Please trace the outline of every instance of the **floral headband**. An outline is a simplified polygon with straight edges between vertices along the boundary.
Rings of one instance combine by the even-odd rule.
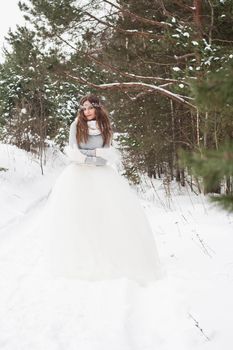
[[[99,106],[99,108],[103,106],[102,105],[97,103],[91,103],[91,106],[89,107],[85,107],[82,105],[79,106],[80,110],[92,109],[92,107],[94,107],[98,108]]]

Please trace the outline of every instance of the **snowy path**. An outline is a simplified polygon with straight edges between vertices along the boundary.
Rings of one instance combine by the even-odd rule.
[[[177,311],[172,313],[169,308],[173,308],[173,292],[164,299],[164,286],[156,283],[149,288],[142,288],[132,281],[122,280],[105,281],[101,282],[68,281],[62,280],[54,282],[43,277],[42,272],[43,249],[40,239],[33,230],[40,209],[39,207],[22,220],[9,227],[9,231],[5,230],[5,238],[8,233],[7,239],[3,240],[0,251],[1,291],[0,307],[1,311],[0,330],[1,328],[0,343],[1,349],[73,349],[90,349],[152,349],[156,345],[162,345],[167,331],[168,322],[175,328]],[[158,312],[163,306],[166,311],[166,318],[169,313],[169,319],[164,324]]]
[[[158,242],[163,254],[162,259],[166,266],[168,276],[163,280],[142,288],[132,281],[120,280],[97,282],[71,281],[59,280],[55,282],[45,278],[42,271],[43,249],[40,238],[33,228],[36,224],[43,202],[37,207],[5,230],[0,251],[1,292],[0,307],[1,312],[0,329],[0,349],[21,349],[78,349],[119,349],[124,350],[151,349],[219,349],[220,345],[227,349],[231,349],[232,341],[231,329],[232,323],[233,260],[227,264],[229,257],[224,261],[214,259],[203,253],[202,248],[188,236],[188,231],[193,231],[188,224],[180,224],[180,230],[168,236],[168,226],[173,224],[174,219],[179,220],[177,213],[160,211],[148,202],[146,209],[154,227],[160,230]],[[155,209],[160,218],[158,226],[153,222]],[[221,252],[222,247],[214,246],[213,240],[211,249]],[[204,334],[195,325],[195,317],[203,330]],[[162,226],[161,214],[167,225]],[[223,241],[228,238],[222,231]],[[229,254],[232,249],[229,245]],[[186,232],[181,232],[186,228]]]
[[[220,350],[232,350],[233,342],[232,328],[233,320],[233,217],[209,205],[205,199],[187,194],[179,195],[175,193],[169,203],[159,185],[156,199],[142,202],[152,226],[160,255],[167,275],[164,279],[143,287],[132,281],[124,279],[96,282],[90,282],[74,280],[62,280],[53,281],[47,278],[43,271],[44,249],[42,240],[36,229],[45,200],[55,176],[49,176],[21,186],[12,187],[12,180],[5,175],[1,175],[1,209],[6,215],[1,217],[0,244],[0,343],[1,350],[126,350]],[[33,197],[28,195],[34,187]]]

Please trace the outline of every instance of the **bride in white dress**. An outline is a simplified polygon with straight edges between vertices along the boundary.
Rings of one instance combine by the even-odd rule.
[[[154,238],[151,229],[136,195],[129,186],[127,182],[110,164],[114,156],[114,150],[111,146],[112,132],[108,115],[98,98],[92,94],[82,98],[80,102],[80,109],[77,117],[70,127],[69,145],[66,152],[71,161],[69,165],[65,168],[57,180],[50,195],[46,209],[45,225],[48,242],[49,270],[52,277],[75,278],[89,280],[100,280],[118,278],[126,278],[135,280],[142,283],[157,280],[161,275],[160,264]]]

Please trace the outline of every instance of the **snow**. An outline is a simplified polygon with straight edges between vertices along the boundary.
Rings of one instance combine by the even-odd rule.
[[[181,96],[177,94],[163,88],[161,87],[163,86],[156,86],[156,85],[139,82],[125,82],[121,83],[118,82],[114,83],[107,83],[98,85],[98,87],[102,88],[103,89],[117,87],[124,87],[128,86],[133,87],[133,86],[138,87],[140,87],[152,89],[162,94],[163,95],[168,96],[173,99],[182,103],[188,105],[193,108],[196,108],[193,105],[185,100],[186,96],[181,97]],[[180,68],[178,67],[173,67],[173,70],[176,71],[180,71]],[[80,78],[80,79],[84,80],[81,78]]]
[[[21,114],[26,114],[27,113],[27,109],[26,108],[22,108],[21,110]]]
[[[233,257],[232,253],[233,239],[232,231],[233,223],[233,216],[209,203],[206,197],[194,195],[188,188],[180,189],[174,183],[169,187],[158,180],[153,181],[153,188],[149,181],[145,180],[144,185],[136,190],[152,227],[165,274],[165,278],[144,286],[123,278],[109,281],[90,282],[78,280],[50,280],[43,272],[44,249],[41,238],[36,229],[48,195],[57,177],[67,163],[64,157],[60,152],[50,148],[47,155],[47,163],[42,177],[39,160],[34,156],[13,146],[0,144],[0,166],[9,170],[0,172],[0,205],[1,209],[0,230],[0,308],[1,312],[0,327],[0,338],[1,350],[29,349],[38,350],[78,349],[87,350],[205,350],[231,350],[233,343],[232,327],[233,319]]]

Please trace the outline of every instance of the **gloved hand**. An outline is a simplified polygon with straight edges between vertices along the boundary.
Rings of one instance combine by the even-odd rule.
[[[65,152],[68,157],[70,160],[78,163],[81,164],[85,163],[86,157],[86,156],[82,154],[78,147],[72,147],[68,146],[66,147],[65,148]]]

